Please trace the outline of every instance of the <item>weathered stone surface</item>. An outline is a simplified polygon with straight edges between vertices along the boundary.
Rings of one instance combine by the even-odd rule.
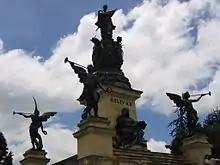
[[[121,110],[124,108],[128,108],[129,110],[130,117],[134,119],[135,120],[137,120],[136,107],[135,103],[137,99],[139,99],[141,95],[144,92],[132,89],[126,89],[120,88],[113,86],[106,86],[105,88],[109,87],[113,90],[112,91],[111,93],[107,93],[100,90],[99,93],[100,93],[100,97],[98,105],[99,109],[99,116],[102,117],[109,118],[107,119],[111,122],[110,123],[109,127],[113,129],[115,128],[116,122],[117,117],[121,114]]]
[[[47,158],[46,155],[48,153],[43,150],[39,151],[35,150],[28,150],[23,154],[24,158],[24,159],[20,161],[21,165],[47,165],[48,162],[49,164],[50,159]]]
[[[113,154],[112,142],[112,138],[114,135],[114,130],[109,128],[110,121],[106,118],[96,117],[90,117],[78,124],[79,130],[72,135],[76,138],[77,138],[78,146],[77,144],[78,150],[78,159],[91,155],[110,156],[114,155]]]
[[[187,138],[183,140],[183,146],[181,148],[184,158],[190,160],[194,162],[198,165],[203,165],[204,163],[204,158],[206,154],[211,155],[211,149],[212,145],[209,144],[207,140],[207,137],[202,135],[194,135],[194,136]]]

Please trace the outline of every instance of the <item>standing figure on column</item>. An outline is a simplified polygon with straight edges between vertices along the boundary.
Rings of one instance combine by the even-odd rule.
[[[109,11],[107,11],[108,7],[107,4],[103,6],[103,10],[99,10],[98,13],[98,21],[94,24],[100,28],[101,32],[101,36],[103,40],[109,39],[110,41],[112,38],[113,30],[114,30],[116,26],[113,25],[111,17],[113,16],[117,9]]]

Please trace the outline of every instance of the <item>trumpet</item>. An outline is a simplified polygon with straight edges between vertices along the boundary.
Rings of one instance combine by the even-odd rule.
[[[189,96],[194,96],[207,95],[211,96],[211,91],[208,92],[200,94],[193,94]]]
[[[19,112],[13,111],[13,115],[18,114],[31,114],[33,113],[25,112]]]
[[[64,64],[65,63],[69,62],[71,65],[71,63],[78,66],[83,68],[86,69],[88,68],[77,63],[73,62],[68,59],[68,58],[67,56],[64,60]]]

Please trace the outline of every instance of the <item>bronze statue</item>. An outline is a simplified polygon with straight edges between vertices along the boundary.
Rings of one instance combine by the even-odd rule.
[[[35,105],[35,108],[34,113],[30,113],[16,112],[14,110],[13,115],[15,115],[16,114],[24,116],[26,118],[31,118],[32,122],[30,125],[29,129],[30,139],[31,137],[31,141],[33,148],[31,149],[36,150],[42,150],[43,146],[41,135],[38,132],[38,130],[40,127],[44,135],[47,135],[47,132],[45,131],[43,127],[43,123],[41,122],[46,122],[50,117],[54,116],[57,112],[47,112],[43,113],[40,117],[40,112],[39,112],[35,98],[33,97]]]
[[[107,11],[108,6],[104,5],[102,10],[98,11],[98,21],[94,24],[100,28],[101,30],[101,35],[102,39],[100,42],[97,38],[93,38],[90,40],[94,43],[93,54],[93,64],[95,71],[100,70],[109,71],[113,70],[119,72],[123,62],[122,53],[122,49],[121,44],[122,38],[120,37],[117,38],[117,42],[112,39],[112,36],[113,30],[117,27],[113,25],[111,17],[113,16],[116,10],[116,9],[111,11]]]
[[[115,127],[117,136],[115,140],[116,140],[115,148],[128,148],[133,146],[134,145],[140,145],[144,147],[146,147],[146,143],[144,139],[144,131],[142,131],[146,128],[147,124],[146,125],[145,121],[136,121],[130,117],[128,108],[123,108],[122,111],[121,115],[118,117],[116,121],[117,123]]]
[[[103,40],[110,39],[110,40],[112,39],[112,35],[113,31],[114,30],[116,26],[113,25],[111,17],[113,16],[117,9],[109,11],[107,11],[108,7],[107,4],[103,6],[103,10],[99,10],[98,13],[98,21],[94,24],[99,27],[97,28],[99,29],[100,27],[101,31],[101,35]]]
[[[175,103],[177,107],[177,111],[179,111],[180,115],[179,121],[182,122],[184,122],[184,118],[187,118],[186,119],[186,129],[188,133],[188,136],[190,136],[194,134],[195,133],[195,129],[197,125],[198,119],[197,111],[194,109],[193,104],[194,102],[198,102],[203,96],[207,95],[211,95],[211,92],[207,93],[200,94],[200,96],[196,99],[190,99],[189,100],[190,96],[197,96],[198,94],[196,95],[190,95],[188,91],[184,93],[183,92],[182,97],[176,94],[170,93],[166,93],[167,96]],[[182,129],[184,129],[183,127]],[[184,116],[185,114],[185,117]]]
[[[97,92],[98,88],[99,88],[106,92],[110,92],[113,90],[110,88],[104,89],[101,85],[98,79],[98,78],[93,72],[94,69],[92,65],[88,65],[87,68],[87,72],[85,68],[85,67],[68,60],[68,58],[65,58],[64,63],[69,62],[69,63],[74,71],[78,76],[80,80],[80,82],[84,84],[84,86],[83,91],[81,95],[77,100],[81,103],[86,105],[86,107],[83,112],[82,117],[83,120],[89,116],[91,115],[91,110],[95,111],[94,112],[94,116],[97,117],[98,115],[98,109],[99,93]]]
[[[102,84],[106,85],[107,86],[116,86],[122,88],[130,89],[131,85],[128,78],[126,77],[125,76],[121,68],[123,64],[122,37],[118,36],[116,41],[112,38],[113,32],[113,31],[116,27],[112,22],[112,17],[116,11],[116,8],[115,10],[107,11],[108,6],[104,4],[103,9],[104,10],[99,10],[98,13],[98,21],[94,24],[98,27],[97,30],[100,28],[101,32],[101,39],[99,40],[100,39],[93,37],[90,41],[94,43],[92,55],[93,69],[93,70],[98,78],[101,80]]]
[[[95,71],[102,69],[103,69],[104,65],[103,67],[103,46],[101,41],[96,38],[92,38],[91,41],[94,44],[92,56],[92,60],[94,68],[94,72]]]

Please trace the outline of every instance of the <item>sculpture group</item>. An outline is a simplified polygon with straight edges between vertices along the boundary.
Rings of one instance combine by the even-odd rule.
[[[122,37],[118,36],[116,41],[112,38],[113,32],[116,27],[112,22],[112,17],[116,11],[116,10],[107,11],[108,7],[107,5],[103,5],[103,10],[98,10],[98,19],[95,24],[101,32],[101,41],[97,38],[92,38],[91,40],[94,44],[92,56],[92,60],[93,64],[91,64],[86,67],[80,65],[71,61],[67,58],[65,58],[64,62],[69,63],[71,67],[78,76],[79,80],[84,86],[83,91],[81,95],[77,100],[82,104],[86,106],[82,114],[82,120],[84,120],[88,117],[92,115],[90,110],[93,110],[93,116],[98,118],[98,104],[100,96],[98,90],[110,93],[112,92],[111,86],[116,86],[127,89],[132,89],[129,80],[125,77],[123,72],[121,69],[123,62]],[[129,116],[129,109],[124,108],[121,115],[116,119],[116,125],[115,129],[116,131],[117,137],[114,138],[114,146],[121,148],[126,148],[130,147],[134,145],[139,145],[146,146],[146,142],[144,139],[144,130],[147,124],[143,121],[138,122],[133,119]]]
[[[101,39],[93,37],[90,41],[94,44],[92,56],[92,63],[86,67],[69,60],[67,56],[64,60],[64,62],[69,64],[73,70],[78,76],[79,82],[83,84],[83,91],[77,100],[82,104],[86,106],[81,116],[82,120],[85,120],[91,116],[97,118],[99,117],[99,107],[98,105],[100,97],[100,90],[109,93],[113,92],[111,87],[114,86],[128,90],[132,90],[129,80],[124,74],[121,68],[123,63],[122,37],[118,36],[116,40],[113,39],[113,31],[116,27],[112,21],[112,17],[116,11],[116,9],[107,12],[108,6],[104,5],[102,10],[98,11],[98,19],[95,24],[101,32]],[[146,147],[146,142],[144,138],[144,130],[147,125],[145,121],[137,121],[131,118],[129,112],[128,108],[121,109],[121,113],[116,120],[116,124],[115,129],[116,133],[116,137],[114,137],[114,148],[123,148],[123,149],[131,147],[135,145]],[[190,95],[189,92],[185,92],[181,96],[171,93],[166,93],[167,96],[176,104],[178,117],[174,122],[186,136],[191,136],[196,133],[198,121],[197,111],[193,107],[192,103],[198,101],[207,94],[202,94],[199,98],[194,100],[190,99]],[[47,112],[40,116],[36,101],[34,98],[35,106],[34,113],[29,114],[18,112],[14,112],[14,114],[22,115],[26,118],[31,118],[32,122],[30,125],[29,131],[32,145],[34,150],[42,150],[43,146],[41,135],[37,132],[40,127],[44,135],[48,134],[43,128],[43,123],[56,114],[56,112]]]

